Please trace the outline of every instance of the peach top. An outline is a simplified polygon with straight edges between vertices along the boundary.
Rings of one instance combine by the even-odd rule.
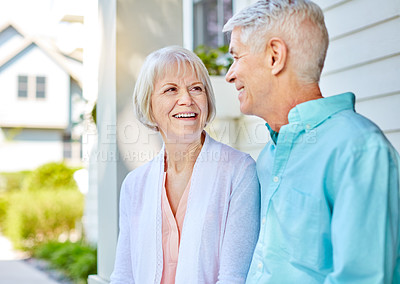
[[[161,201],[162,213],[162,237],[163,259],[163,267],[161,284],[174,284],[179,252],[180,239],[187,206],[188,195],[190,186],[190,179],[180,200],[176,211],[176,215],[174,216],[167,197],[165,184],[166,180],[166,173],[164,173],[164,177]]]

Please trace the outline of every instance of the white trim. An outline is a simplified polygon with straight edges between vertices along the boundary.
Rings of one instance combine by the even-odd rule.
[[[117,149],[117,139],[115,135],[108,136],[108,128],[116,125],[117,120],[116,105],[116,48],[117,0],[98,0],[99,22],[99,27],[101,31],[100,38],[98,85],[97,119],[98,131],[98,152],[106,153],[108,157],[116,157]],[[117,163],[116,159],[111,158],[104,160],[98,160],[97,165],[98,175],[97,179],[98,189],[98,240],[97,245],[98,249],[97,276],[90,276],[89,283],[94,284],[100,284],[107,283],[113,270],[115,258],[115,253],[118,235],[118,188]]]
[[[88,282],[88,284],[110,284],[108,283],[110,282],[106,281],[97,275],[89,275]]]
[[[183,6],[182,4],[183,10],[183,46],[189,50],[193,50],[193,0],[183,0]]]

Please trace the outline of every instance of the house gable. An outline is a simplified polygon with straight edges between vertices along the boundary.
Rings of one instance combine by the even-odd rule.
[[[65,128],[69,125],[70,81],[70,75],[45,52],[36,43],[31,43],[23,50],[13,57],[0,67],[0,126],[17,127]],[[18,76],[26,76],[28,80],[28,94],[26,98],[18,97]],[[36,85],[37,77],[45,77],[45,98],[36,98]]]
[[[19,48],[25,41],[24,35],[19,32],[13,25],[9,25],[4,28],[0,30],[0,62],[3,61],[4,57],[10,54],[15,50]]]

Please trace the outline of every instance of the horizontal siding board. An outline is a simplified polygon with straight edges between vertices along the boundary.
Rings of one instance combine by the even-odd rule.
[[[390,142],[394,147],[397,151],[398,152],[400,153],[400,130],[398,131],[389,133],[385,133],[386,136]]]
[[[375,61],[383,58],[392,56],[400,53],[400,18],[396,18],[396,19],[389,21],[351,35],[352,36],[345,37],[331,43],[329,47],[324,72],[325,74],[329,74],[342,71],[350,68]]]
[[[312,1],[314,2],[320,6],[324,11],[326,11],[333,8],[344,4],[347,2],[352,1],[350,0],[316,0]]]
[[[374,97],[386,94],[390,94],[400,92],[400,55],[392,57],[369,64],[350,69],[339,73],[336,73],[325,76],[323,75],[321,79],[321,89],[324,95],[331,95],[350,91],[355,93],[358,99],[366,99],[369,97]]]
[[[392,131],[400,129],[400,93],[389,97],[385,97],[359,102],[356,103],[356,111],[365,116],[371,120],[375,123],[384,131]]]
[[[384,0],[384,5],[380,5],[376,0],[352,0],[325,12],[325,19],[330,38],[333,39],[352,32],[353,31],[359,30],[392,18],[400,15],[400,0]]]

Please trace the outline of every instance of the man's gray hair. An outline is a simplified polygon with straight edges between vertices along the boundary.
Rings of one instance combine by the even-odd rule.
[[[256,53],[263,51],[268,40],[273,37],[278,37],[285,41],[288,49],[288,59],[291,63],[300,80],[306,83],[315,83],[319,81],[324,63],[329,42],[328,32],[325,25],[323,12],[319,6],[311,1],[305,0],[261,0],[237,13],[224,25],[223,32],[230,32],[236,27],[240,28],[241,41],[245,44],[251,46],[251,51]]]
[[[188,72],[193,72],[202,83],[204,85],[208,104],[208,112],[206,124],[212,121],[215,116],[216,111],[214,94],[207,70],[200,58],[192,52],[184,48],[177,46],[170,46],[155,51],[146,57],[146,59],[142,67],[136,83],[133,94],[133,102],[136,115],[139,121],[151,129],[158,131],[158,127],[152,118],[151,97],[154,91],[154,87],[157,81],[163,79],[166,74],[176,74],[176,76],[183,76]]]

